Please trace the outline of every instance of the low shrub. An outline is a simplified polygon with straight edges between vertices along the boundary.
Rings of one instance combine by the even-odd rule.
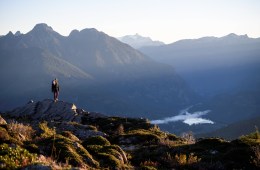
[[[64,131],[60,134],[63,135],[65,137],[66,137],[73,141],[78,142],[80,141],[77,136],[76,136],[72,133],[69,131]]]
[[[259,145],[260,143],[260,134],[258,130],[256,130],[256,131],[250,134],[246,135],[240,137],[240,140],[247,144],[252,145]]]
[[[127,158],[125,152],[117,145],[86,145],[85,148],[92,154],[94,158],[100,162],[100,166],[103,168],[109,167],[110,168],[118,168],[127,167]]]
[[[29,165],[36,162],[37,155],[29,152],[25,149],[24,149],[19,146],[10,146],[7,144],[4,144],[0,145],[0,168],[5,169],[14,169]]]
[[[61,135],[56,135],[55,139],[52,139],[52,143],[51,141],[50,144],[53,143],[52,154],[53,158],[58,161],[66,162],[66,161],[70,163],[71,165],[76,166],[85,166],[90,165],[93,167],[97,167],[99,166],[98,162],[95,161],[89,153],[82,145],[77,142],[75,142]]]
[[[158,162],[149,160],[147,161],[141,162],[140,166],[142,170],[143,169],[152,170],[156,170],[159,164]]]
[[[56,133],[56,132],[55,128],[49,128],[46,121],[45,121],[41,123],[40,122],[39,127],[42,131],[41,136],[43,138],[53,137]]]
[[[98,156],[99,159],[102,167],[117,168],[121,168],[124,166],[121,163],[114,155],[105,153],[99,153]]]

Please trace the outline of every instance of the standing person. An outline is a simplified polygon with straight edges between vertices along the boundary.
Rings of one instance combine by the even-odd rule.
[[[59,90],[59,84],[57,78],[55,78],[52,82],[52,91],[54,94],[54,101],[56,102],[58,100]]]

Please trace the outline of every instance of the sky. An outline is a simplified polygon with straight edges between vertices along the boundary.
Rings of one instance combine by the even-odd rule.
[[[219,37],[224,36],[230,33],[234,33],[240,35],[246,34],[250,37],[256,38],[260,36],[260,0],[0,0],[0,20],[1,24],[0,31],[0,35],[4,35],[11,31],[14,33],[19,30],[23,33],[27,33],[38,23],[46,23],[62,35],[67,36],[74,29],[81,30],[87,28],[94,28],[107,34],[114,37],[120,37],[126,35],[133,35],[137,33],[146,37],[150,37],[154,40],[158,40],[167,43],[171,43],[181,39],[189,39],[198,38],[206,36],[214,36]]]

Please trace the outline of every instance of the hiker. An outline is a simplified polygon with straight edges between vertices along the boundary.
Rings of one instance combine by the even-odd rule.
[[[59,84],[57,78],[55,78],[52,82],[52,91],[54,94],[54,101],[56,102],[58,100],[59,90]]]

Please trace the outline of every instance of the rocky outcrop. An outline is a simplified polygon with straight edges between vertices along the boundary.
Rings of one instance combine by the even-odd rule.
[[[76,109],[77,109],[75,105],[74,104],[61,101],[55,102],[53,100],[47,99],[46,100],[35,102],[32,101],[26,104],[25,106],[17,108],[9,112],[7,112],[8,117],[21,118],[27,118],[31,120],[36,120],[40,121],[44,120],[49,121],[71,121],[80,122],[82,114],[81,115],[77,114]]]
[[[81,140],[85,140],[87,138],[95,136],[107,136],[107,134],[103,132],[97,130],[96,127],[87,125],[83,125],[79,123],[73,122],[49,122],[49,126],[51,127],[55,127],[58,132],[70,131],[72,133],[76,136]]]
[[[82,117],[87,117],[93,119],[102,118],[107,117],[101,113],[89,112],[82,109],[77,108],[75,104],[62,101],[55,102],[49,99],[44,99],[46,100],[36,102],[30,101],[24,106],[20,107],[8,112],[3,114],[4,118],[11,120],[14,119],[20,122],[29,123],[32,125],[34,124],[36,128],[39,122],[46,121],[51,128],[55,128],[56,132],[70,131],[75,135],[81,140],[85,139],[92,136],[106,136],[106,134],[102,132],[97,130],[96,127],[85,124],[82,124]],[[0,124],[6,124],[6,121],[0,117]]]
[[[29,102],[24,106],[15,109],[4,114],[10,118],[23,119],[27,119],[33,121],[44,121],[51,122],[55,121],[62,122],[76,122],[81,123],[81,120],[82,116],[91,114],[92,116],[92,113],[84,111],[83,109],[77,109],[76,105],[72,103],[61,101],[53,102],[55,101],[48,99],[44,99],[46,100],[35,102],[31,101]],[[93,117],[104,117],[104,115],[95,113],[93,113]]]

